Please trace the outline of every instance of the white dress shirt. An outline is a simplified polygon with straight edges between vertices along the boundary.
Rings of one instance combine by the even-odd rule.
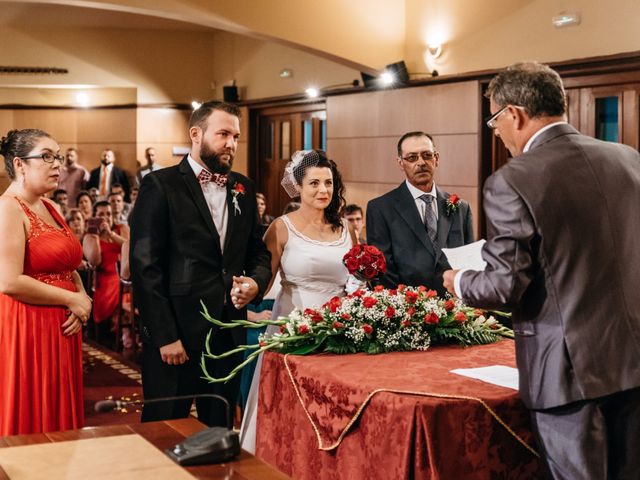
[[[213,182],[209,182],[200,185],[202,189],[205,199],[220,238],[220,243],[221,251],[223,251],[227,228],[228,221],[227,198],[227,191],[226,187],[221,187]],[[188,161],[197,179],[197,177],[204,168],[188,155]]]
[[[424,195],[425,193],[432,196],[433,200],[431,203],[431,207],[435,215],[436,220],[438,220],[437,196],[435,183],[434,183],[430,192],[425,192],[412,185],[407,179],[406,184],[411,194],[414,199],[415,203],[423,223],[425,222],[425,217],[427,205],[424,201],[420,199],[420,196]]]

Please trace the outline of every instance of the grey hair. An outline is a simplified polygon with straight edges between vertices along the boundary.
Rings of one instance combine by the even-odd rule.
[[[489,98],[500,107],[511,105],[523,107],[530,118],[546,116],[560,116],[566,112],[566,98],[564,88],[559,74],[548,66],[535,62],[525,62],[512,65],[496,75],[491,81],[485,94]]]

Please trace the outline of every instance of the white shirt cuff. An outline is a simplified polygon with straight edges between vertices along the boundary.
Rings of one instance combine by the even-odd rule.
[[[460,285],[461,275],[465,272],[471,269],[460,269],[456,274],[454,278],[454,287],[455,293],[458,298],[462,298],[461,288]]]

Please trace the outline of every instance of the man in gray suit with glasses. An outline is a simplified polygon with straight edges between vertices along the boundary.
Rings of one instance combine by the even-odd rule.
[[[367,241],[384,252],[387,262],[387,272],[381,281],[384,286],[394,289],[399,284],[414,286],[423,285],[443,294],[442,272],[450,267],[441,249],[462,246],[474,241],[472,216],[468,203],[438,188],[435,183],[435,175],[440,158],[432,137],[425,132],[416,131],[403,134],[397,145],[397,165],[404,173],[406,181],[390,192],[369,202],[367,209]]]
[[[637,244],[640,237],[640,157],[635,150],[624,145],[600,141],[581,134],[565,121],[566,98],[561,79],[556,72],[536,62],[511,66],[494,78],[487,89],[492,116],[487,122],[514,157],[487,180],[484,187],[484,205],[489,236],[481,254],[487,263],[485,271],[448,271],[444,273],[445,287],[473,306],[489,308],[512,307],[521,398],[531,412],[532,424],[550,476],[557,479],[638,479],[640,468],[640,299],[640,251]]]

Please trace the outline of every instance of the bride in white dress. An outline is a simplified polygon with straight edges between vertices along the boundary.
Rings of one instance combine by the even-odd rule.
[[[296,152],[285,169],[282,185],[291,197],[300,196],[300,208],[296,211],[278,218],[271,225],[265,235],[265,242],[272,255],[272,270],[274,274],[279,271],[281,278],[281,290],[275,301],[271,317],[287,316],[294,308],[302,309],[313,306],[320,306],[333,297],[345,295],[345,289],[349,276],[342,262],[343,257],[353,245],[353,233],[349,231],[348,223],[339,215],[345,203],[343,195],[344,189],[340,175],[334,162],[328,159],[323,151],[308,150]],[[256,367],[241,428],[240,438],[243,449],[255,454],[258,391],[262,359],[260,358]],[[278,329],[272,326],[267,329],[267,333],[272,333]]]

